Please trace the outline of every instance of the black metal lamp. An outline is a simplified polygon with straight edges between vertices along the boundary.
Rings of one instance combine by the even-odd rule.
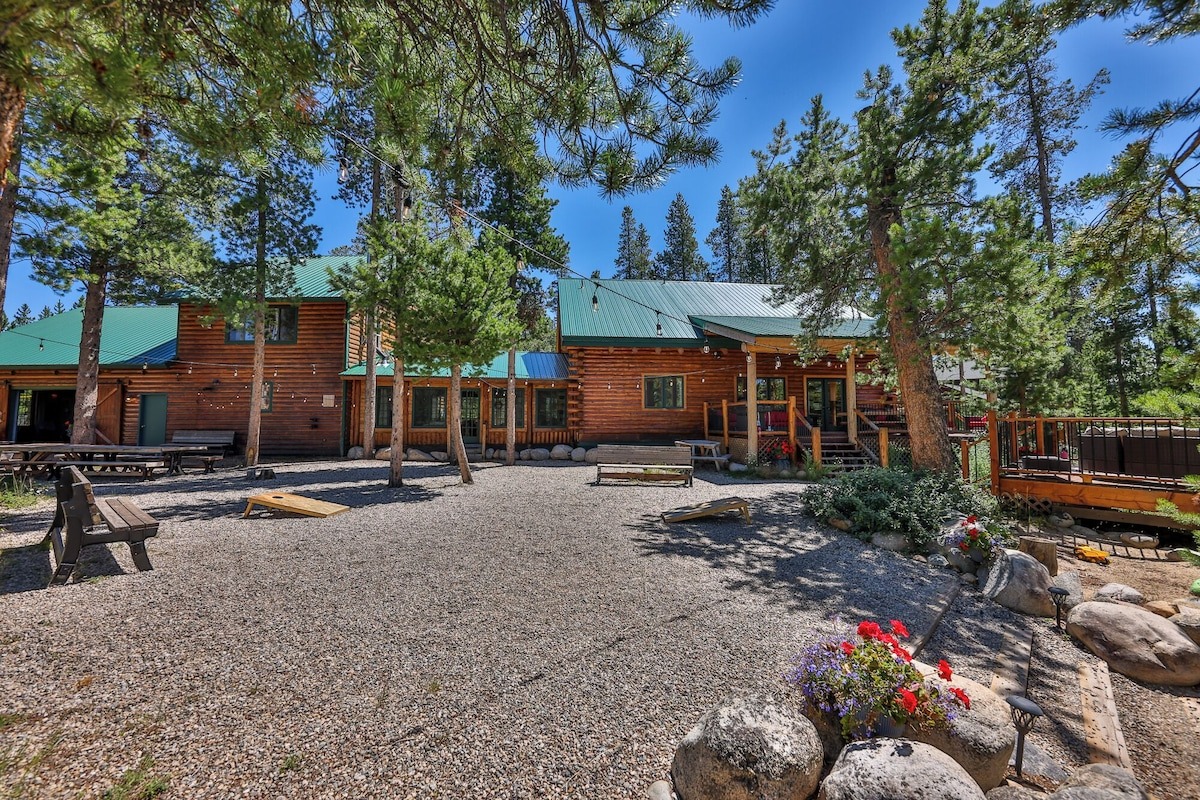
[[[1010,706],[1011,717],[1017,732],[1017,738],[1015,760],[1015,767],[1018,778],[1022,776],[1023,754],[1026,734],[1030,731],[1038,718],[1045,715],[1038,705],[1026,697],[1018,695],[1009,695],[1005,700]]]
[[[1056,626],[1060,631],[1062,628],[1062,609],[1070,593],[1066,588],[1055,586],[1048,589],[1055,607],[1055,614]]]

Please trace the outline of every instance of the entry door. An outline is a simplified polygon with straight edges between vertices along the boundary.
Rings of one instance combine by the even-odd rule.
[[[461,430],[464,443],[469,444],[477,444],[480,440],[480,393],[478,389],[461,390]]]
[[[809,378],[806,383],[806,416],[810,424],[825,431],[847,431],[845,379],[827,379]]]
[[[166,435],[167,407],[167,393],[155,393],[153,394],[141,394],[139,400],[139,423],[138,446],[155,446],[165,443]]]

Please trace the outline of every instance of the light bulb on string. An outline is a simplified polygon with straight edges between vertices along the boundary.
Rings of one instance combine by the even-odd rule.
[[[193,372],[193,367],[190,363],[188,366],[187,372],[190,376]]]
[[[702,352],[706,355],[710,353],[711,349],[707,339],[702,347]]]
[[[311,365],[312,373],[314,375],[318,374],[317,373],[316,365],[315,363]]]
[[[39,340],[39,351],[44,351],[44,340],[40,339]]]
[[[661,322],[661,312],[656,312],[656,332],[657,336],[662,337],[663,335],[663,328]]]
[[[275,367],[273,371],[273,377],[278,377],[278,367]]]
[[[775,361],[774,367],[776,370],[780,369],[782,364],[781,357],[777,355]]]
[[[749,363],[753,363],[755,357],[751,354],[747,354],[746,359],[748,364]]]

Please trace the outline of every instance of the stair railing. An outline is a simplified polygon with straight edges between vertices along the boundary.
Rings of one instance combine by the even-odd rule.
[[[868,456],[876,465],[887,468],[888,464],[888,429],[877,425],[859,410],[855,409],[855,414],[859,423],[856,433],[851,439],[851,443]]]
[[[808,433],[811,443],[809,447],[805,447],[801,438],[797,437],[797,450],[803,452],[806,457],[819,466],[822,462],[821,453],[821,427],[813,426],[801,412],[794,406],[793,419],[799,422],[799,428]]]

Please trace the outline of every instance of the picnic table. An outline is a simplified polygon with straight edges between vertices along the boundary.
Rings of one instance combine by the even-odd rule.
[[[154,469],[163,469],[169,475],[181,475],[184,455],[209,452],[206,446],[169,444],[150,446],[53,443],[22,443],[16,444],[0,445],[0,453],[12,453],[17,457],[8,462],[19,475],[32,474],[51,478],[65,466],[109,472],[140,470],[145,478],[153,477]]]
[[[693,464],[701,462],[711,462],[719,473],[722,466],[728,464],[730,456],[719,452],[721,444],[716,441],[701,439],[689,439],[687,440],[676,440],[675,445],[689,447],[691,451],[691,459]]]

